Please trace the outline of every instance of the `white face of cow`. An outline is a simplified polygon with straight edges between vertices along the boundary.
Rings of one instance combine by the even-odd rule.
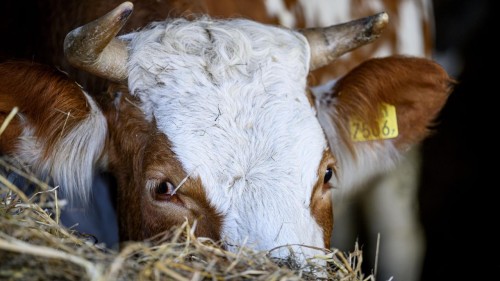
[[[202,19],[194,22],[183,20],[158,23],[149,29],[130,35],[128,77],[130,92],[141,100],[143,112],[171,142],[171,147],[186,174],[201,181],[208,201],[223,218],[221,236],[228,245],[246,245],[265,250],[287,244],[300,244],[324,247],[323,230],[311,212],[311,197],[315,186],[322,175],[317,173],[328,145],[315,112],[306,94],[306,79],[309,69],[309,46],[304,36],[291,30],[267,26],[244,20],[220,21]],[[290,254],[287,249],[273,253],[281,256]]]

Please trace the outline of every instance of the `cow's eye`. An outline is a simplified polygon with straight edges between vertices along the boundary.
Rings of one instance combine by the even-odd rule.
[[[172,183],[168,181],[166,181],[159,183],[154,189],[154,194],[153,198],[157,201],[168,202],[176,204],[180,206],[184,206],[184,203],[177,193],[176,190],[176,186],[172,184]]]
[[[327,168],[325,174],[324,178],[324,182],[325,184],[329,182],[332,177],[333,173],[333,172],[332,168]]]
[[[162,182],[156,187],[155,192],[158,195],[171,195],[173,192],[175,188],[175,187],[172,183],[168,182]]]

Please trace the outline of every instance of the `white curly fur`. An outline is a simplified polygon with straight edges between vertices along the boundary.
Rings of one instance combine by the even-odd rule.
[[[324,247],[322,231],[311,215],[310,202],[313,185],[317,182],[319,163],[327,146],[326,140],[314,111],[305,94],[309,62],[309,47],[305,38],[297,32],[244,20],[219,21],[203,18],[192,22],[179,20],[156,23],[146,30],[130,35],[129,88],[141,100],[144,113],[151,119],[155,119],[159,128],[171,141],[173,150],[187,172],[199,177],[204,185],[209,201],[224,217],[223,236],[229,244],[239,245],[245,241],[254,248],[267,250],[283,244],[303,244]],[[274,252],[278,256],[287,256],[288,250]]]

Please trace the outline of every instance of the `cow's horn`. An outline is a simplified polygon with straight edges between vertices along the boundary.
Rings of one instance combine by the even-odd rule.
[[[307,39],[310,45],[311,52],[310,71],[328,64],[345,53],[371,42],[378,38],[387,25],[389,20],[387,13],[383,12],[378,14],[353,21],[324,28],[311,28],[299,30]]]
[[[109,13],[98,19],[83,26],[77,28],[68,33],[64,41],[64,49],[65,55],[69,62],[74,66],[115,82],[124,82],[127,78],[126,64],[128,56],[126,43],[114,37],[125,24],[133,10],[133,4],[130,2],[124,2]]]

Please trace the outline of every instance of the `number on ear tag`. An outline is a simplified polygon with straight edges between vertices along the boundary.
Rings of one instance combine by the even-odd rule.
[[[383,103],[380,108],[380,112],[381,112],[379,120],[377,120],[378,127],[372,128],[367,124],[359,120],[359,118],[351,118],[350,123],[350,129],[351,139],[354,141],[363,141],[378,140],[389,139],[394,138],[398,136],[398,128],[397,121],[396,110],[395,106],[388,104]]]

